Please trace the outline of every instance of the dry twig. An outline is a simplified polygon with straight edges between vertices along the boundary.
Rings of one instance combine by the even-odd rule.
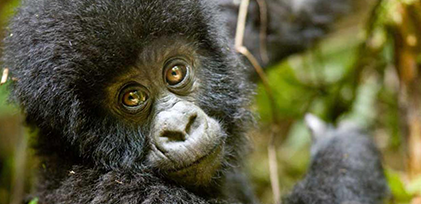
[[[252,65],[260,78],[262,82],[270,100],[272,113],[272,119],[275,123],[276,108],[276,104],[267,78],[262,68],[257,60],[243,44],[245,31],[248,8],[250,0],[242,0],[240,6],[237,25],[235,41],[235,47],[236,51],[240,53],[246,57]],[[274,143],[275,134],[276,134],[275,128],[272,128],[269,141],[268,149],[268,153],[270,172],[270,177],[274,200],[276,204],[280,203],[280,192],[277,163],[276,154],[276,149]],[[265,44],[266,38],[266,27],[261,29],[261,42],[264,42],[264,48],[266,48]],[[263,9],[266,14],[266,10],[262,8],[262,2],[265,0],[261,0],[259,5],[261,8],[261,16]],[[262,37],[263,33],[265,36]],[[266,21],[263,23],[266,24]]]
[[[267,41],[266,43],[267,38],[268,18],[267,5],[265,0],[256,0],[259,6],[260,20],[260,32],[259,36],[260,42],[260,53],[262,61],[266,64],[270,61],[269,60],[267,49]]]
[[[0,81],[0,85],[2,85],[6,83],[8,78],[9,73],[9,69],[7,68],[6,67],[3,71],[3,73]]]

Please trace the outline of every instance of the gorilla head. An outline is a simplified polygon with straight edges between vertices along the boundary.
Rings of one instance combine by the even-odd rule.
[[[245,130],[253,118],[247,109],[251,89],[245,75],[246,70],[228,44],[215,12],[212,4],[206,1],[122,0],[94,0],[74,1],[52,0],[26,0],[9,26],[9,36],[5,41],[4,64],[19,81],[11,85],[12,92],[11,97],[23,108],[28,124],[39,129],[37,148],[48,168],[53,156],[60,158],[60,165],[56,165],[56,171],[67,172],[72,165],[83,165],[105,170],[151,171],[182,184],[207,186],[241,158],[246,145]]]

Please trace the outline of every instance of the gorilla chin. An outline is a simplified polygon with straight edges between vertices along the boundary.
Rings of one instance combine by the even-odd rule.
[[[206,186],[211,183],[212,179],[217,171],[217,170],[221,169],[221,165],[223,157],[224,148],[219,144],[214,150],[207,155],[193,163],[187,167],[182,169],[178,169],[174,171],[170,171],[167,173],[168,177],[179,183],[183,185],[190,186]]]

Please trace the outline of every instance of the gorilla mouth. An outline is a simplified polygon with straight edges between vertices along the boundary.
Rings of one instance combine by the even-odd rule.
[[[209,184],[213,178],[218,169],[220,169],[222,164],[224,147],[220,144],[215,145],[209,153],[203,156],[191,163],[180,168],[175,168],[170,170],[165,174],[174,181],[181,184],[191,186],[205,186]]]
[[[209,153],[201,157],[195,161],[187,165],[180,168],[173,169],[168,172],[173,173],[174,173],[195,168],[201,165],[205,165],[213,162],[217,162],[217,157],[220,156],[222,149],[223,149],[222,146],[223,145],[217,144]]]

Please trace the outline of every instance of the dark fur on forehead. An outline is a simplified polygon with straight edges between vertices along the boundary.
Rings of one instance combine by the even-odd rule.
[[[196,57],[199,47],[199,43],[191,40],[188,40],[183,37],[177,36],[178,35],[172,36],[162,36],[161,38],[151,42],[147,45],[141,48],[141,50],[136,64],[142,66],[149,66],[149,64],[164,62],[168,59],[172,57],[180,55],[183,56],[189,56]]]
[[[212,4],[207,1],[189,0],[168,1],[160,0],[88,0],[80,1],[58,0],[26,0],[11,23],[8,36],[5,41],[4,64],[19,81],[11,85],[12,92],[11,96],[22,108],[27,117],[28,123],[40,129],[40,146],[47,153],[52,148],[59,153],[64,151],[61,147],[71,145],[70,149],[75,149],[77,153],[87,159],[91,159],[107,168],[132,165],[143,158],[143,152],[147,149],[144,135],[147,130],[129,125],[102,112],[97,98],[90,95],[101,93],[98,87],[109,82],[111,78],[120,74],[129,67],[139,62],[140,51],[152,42],[171,36],[193,43],[201,53],[207,53],[199,60],[207,66],[198,77],[203,78],[204,89],[199,97],[198,104],[208,115],[221,121],[229,136],[227,143],[240,143],[245,140],[244,134],[246,125],[252,118],[247,108],[251,87],[246,81],[245,70],[238,57],[227,45],[224,30],[217,26],[222,24],[212,17],[217,15]],[[233,148],[228,154],[238,156],[242,148]],[[244,147],[241,143],[234,146]],[[50,140],[57,140],[54,145]]]

